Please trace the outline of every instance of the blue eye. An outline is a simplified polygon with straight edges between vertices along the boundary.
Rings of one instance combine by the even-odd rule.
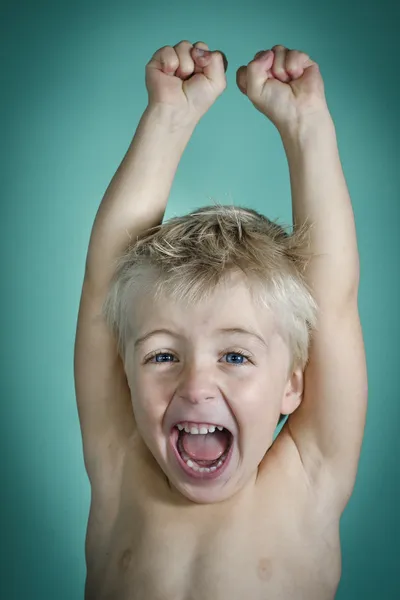
[[[145,363],[151,362],[159,364],[173,362],[173,360],[163,360],[167,357],[174,357],[173,353],[161,352],[153,352],[145,361]],[[239,361],[237,360],[231,362],[227,360],[228,364],[241,365],[246,364],[243,359],[249,360],[250,356],[242,352],[234,351],[236,352],[230,352],[223,355],[229,357],[230,356],[239,357]]]
[[[231,352],[224,355],[225,356],[230,356],[239,357],[240,359],[244,359],[248,360],[249,357],[244,354],[240,352]],[[243,361],[239,362],[238,361],[234,361],[233,363],[228,362],[228,364],[236,364],[240,365],[245,364]]]
[[[158,363],[172,362],[173,361],[163,360],[156,360],[159,358],[169,357],[173,356],[172,354],[168,353],[156,353],[149,357],[149,361],[151,358],[155,358],[156,359],[155,362]]]

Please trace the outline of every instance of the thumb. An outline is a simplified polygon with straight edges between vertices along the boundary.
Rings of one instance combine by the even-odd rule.
[[[209,79],[211,83],[219,85],[226,82],[225,73],[228,67],[228,62],[225,54],[219,51],[209,51],[198,48],[192,48],[192,57],[195,62],[196,66],[200,68],[207,79]]]

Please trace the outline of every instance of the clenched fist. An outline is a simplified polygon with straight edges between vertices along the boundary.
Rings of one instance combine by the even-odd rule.
[[[228,64],[225,55],[218,51],[210,52],[206,44],[199,42],[193,45],[189,41],[183,40],[173,47],[165,46],[157,51],[146,66],[146,83],[149,99],[149,107],[161,106],[172,111],[175,117],[185,124],[197,123],[213,104],[226,88],[226,71]]]
[[[281,45],[276,45],[271,50],[257,53],[252,61],[246,66],[242,66],[238,69],[236,78],[239,89],[246,95],[256,108],[270,119],[281,133],[289,126],[297,123],[302,119],[328,110],[324,90],[324,84],[317,64],[305,53],[297,50],[291,50]]]

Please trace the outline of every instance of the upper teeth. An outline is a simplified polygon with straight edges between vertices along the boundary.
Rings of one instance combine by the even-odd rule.
[[[191,426],[186,422],[182,423],[178,423],[176,426],[180,431],[185,430],[185,432],[192,434],[204,434],[216,432],[215,431],[216,428],[221,431],[223,430],[223,426],[210,426],[201,424],[199,427],[195,426]]]

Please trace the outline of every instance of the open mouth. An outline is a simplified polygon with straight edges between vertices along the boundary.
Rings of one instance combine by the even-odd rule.
[[[171,438],[171,444],[179,465],[186,475],[192,478],[205,480],[214,479],[220,476],[226,469],[230,461],[232,454],[234,437],[230,431],[221,427],[218,433],[219,442],[225,446],[223,452],[218,454],[217,458],[204,460],[189,454],[185,449],[184,437],[191,434],[184,430],[180,430],[175,426],[172,431]],[[213,436],[213,433],[207,433],[206,436]]]

